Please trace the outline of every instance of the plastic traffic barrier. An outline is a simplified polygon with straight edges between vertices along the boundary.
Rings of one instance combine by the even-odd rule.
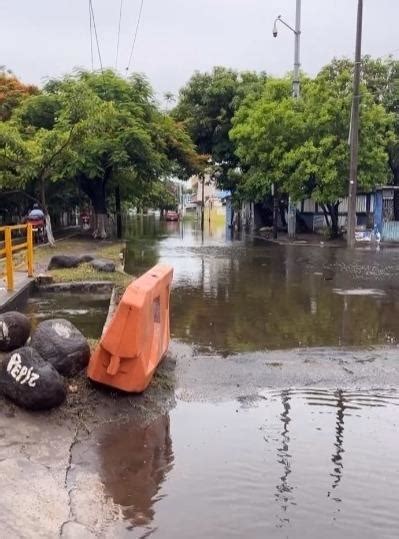
[[[170,338],[170,311],[169,307],[170,291],[173,275],[173,267],[161,264],[156,266],[129,285],[124,294],[110,323],[102,337],[90,360],[88,368],[88,377],[92,380],[128,392],[142,392],[147,388],[158,365],[168,350]]]

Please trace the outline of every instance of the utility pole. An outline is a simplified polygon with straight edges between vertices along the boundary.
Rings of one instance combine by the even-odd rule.
[[[277,17],[274,23],[273,31],[273,35],[276,39],[278,35],[278,28],[277,23],[281,23],[294,33],[295,38],[294,57],[294,64],[293,87],[293,97],[297,98],[300,97],[300,69],[301,65],[300,60],[301,31],[301,18],[302,0],[296,0],[296,14],[295,27],[293,27],[284,20],[281,15]]]
[[[201,226],[202,234],[204,231],[204,217],[205,201],[204,197],[205,183],[205,176],[203,175],[201,176],[202,182],[202,187],[201,185],[202,191],[201,212]]]
[[[294,67],[293,90],[293,95],[296,99],[300,97],[300,46],[301,38],[301,0],[296,0],[296,15],[295,32],[294,30],[295,38],[295,44]]]
[[[293,32],[295,37],[294,58],[294,67],[292,87],[292,94],[295,99],[300,98],[300,56],[301,34],[301,16],[302,0],[296,0],[296,10],[295,27],[293,27],[283,20],[280,14],[275,21],[273,31],[273,36],[277,38],[278,32],[277,27],[277,23],[280,22]],[[291,200],[289,196],[288,207],[288,238],[295,238],[296,232],[296,209]],[[275,230],[277,230],[276,225],[275,226]]]
[[[272,186],[273,204],[273,238],[277,240],[278,234],[278,225],[279,203],[279,196],[278,191],[277,184],[273,184]]]
[[[359,140],[360,95],[361,61],[362,34],[363,12],[363,0],[358,0],[357,25],[354,76],[353,93],[350,139],[350,165],[349,188],[348,211],[347,240],[348,247],[355,247],[356,214],[357,192],[358,156]]]

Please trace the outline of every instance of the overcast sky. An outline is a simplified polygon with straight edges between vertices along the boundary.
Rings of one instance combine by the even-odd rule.
[[[293,61],[293,34],[281,27],[278,39],[272,37],[273,20],[280,13],[290,23],[294,24],[295,0],[144,0],[144,7],[134,55],[132,68],[147,75],[159,97],[166,91],[177,92],[195,70],[208,70],[215,65],[225,65],[240,69],[264,70],[272,74],[282,74],[291,69]],[[26,82],[41,83],[47,78],[65,74],[77,66],[91,68],[88,0],[0,0],[0,65],[4,64]],[[302,0],[302,69],[309,73],[314,73],[334,56],[353,56],[357,0]],[[375,56],[383,56],[389,53],[399,54],[399,34],[396,27],[399,16],[399,0],[365,0],[364,38],[363,51]],[[120,0],[93,0],[97,28],[104,65],[114,67],[115,61]],[[141,0],[123,0],[123,9],[119,67],[123,73],[127,64]],[[99,66],[96,54],[95,67]]]

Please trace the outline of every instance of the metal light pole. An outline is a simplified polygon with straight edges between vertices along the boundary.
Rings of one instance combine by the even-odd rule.
[[[348,211],[347,241],[348,247],[355,247],[356,213],[357,191],[358,156],[359,138],[360,95],[361,61],[362,32],[363,14],[363,0],[358,0],[357,24],[356,45],[353,91],[353,97],[351,121],[350,142],[350,165],[349,188]]]
[[[293,27],[284,20],[280,14],[277,18],[274,23],[273,31],[273,35],[276,39],[278,35],[278,29],[277,24],[281,23],[294,33],[295,37],[294,65],[293,88],[293,96],[296,98],[300,97],[300,55],[301,33],[301,8],[302,0],[296,0],[296,16],[295,27]]]
[[[277,23],[281,23],[294,33],[295,38],[294,59],[294,68],[292,89],[294,98],[300,98],[300,55],[301,33],[301,6],[302,0],[296,0],[296,13],[295,28],[291,27],[287,22],[283,20],[281,14],[275,19],[273,30],[273,36],[276,38],[278,34]],[[289,198],[288,209],[288,238],[294,238],[296,233],[296,207],[292,204],[290,196]]]

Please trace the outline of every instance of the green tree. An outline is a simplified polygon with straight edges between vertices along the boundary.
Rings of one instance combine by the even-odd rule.
[[[31,181],[35,181],[44,208],[47,209],[46,190],[50,182],[63,181],[76,181],[81,189],[90,199],[97,217],[95,236],[105,237],[106,233],[107,202],[116,187],[128,197],[133,185],[155,181],[159,178],[178,173],[185,177],[199,169],[200,163],[190,138],[181,125],[171,118],[159,111],[153,99],[150,87],[143,77],[133,76],[128,81],[116,75],[110,70],[101,74],[81,72],[59,81],[51,81],[46,87],[42,95],[30,98],[15,112],[11,121],[0,125],[0,185],[10,187],[22,187]]]
[[[180,90],[178,102],[173,114],[178,120],[183,121],[200,153],[206,155],[211,159],[213,175],[218,179],[219,186],[234,191],[239,177],[236,173],[240,166],[240,161],[235,151],[235,142],[228,136],[232,126],[232,119],[241,102],[248,94],[259,95],[267,75],[250,72],[239,72],[223,67],[215,67],[211,73],[204,73],[196,72],[185,86]]]
[[[50,243],[53,243],[50,214],[47,205],[46,191],[49,182],[56,181],[62,177],[61,172],[67,152],[71,147],[72,143],[82,136],[82,130],[96,108],[90,97],[89,92],[75,91],[58,96],[61,102],[63,98],[65,106],[61,107],[50,126],[48,116],[43,126],[43,116],[38,112],[36,125],[25,122],[25,111],[30,110],[41,111],[46,103],[45,96],[35,96],[28,99],[24,102],[20,109],[16,109],[12,118],[9,122],[0,123],[0,187],[10,189],[24,189],[30,183],[35,183],[37,195],[46,214],[47,233]]]
[[[399,61],[391,57],[385,58],[373,58],[369,56],[364,56],[362,62],[362,73],[363,83],[372,96],[376,104],[383,105],[386,110],[393,115],[393,132],[394,136],[390,137],[387,141],[388,160],[394,185],[399,185]],[[351,60],[345,58],[341,59],[335,59],[323,69],[326,76],[333,78],[338,74],[347,71],[353,71],[354,65]],[[395,219],[399,221],[399,193],[395,191],[394,207]]]
[[[302,96],[298,101],[290,96],[288,80],[269,80],[260,99],[244,103],[235,116],[231,137],[236,142],[238,155],[247,167],[241,188],[247,196],[261,201],[269,191],[272,183],[278,185],[281,191],[287,192],[297,200],[310,197],[321,204],[333,236],[338,234],[338,209],[340,199],[346,196],[348,190],[349,148],[348,143],[351,107],[352,75],[350,68],[334,71],[324,68],[314,80],[303,79]],[[370,92],[363,86],[362,95],[359,167],[359,187],[368,191],[379,183],[385,183],[388,175],[387,145],[392,136],[392,116],[386,112],[382,105],[376,104]]]

